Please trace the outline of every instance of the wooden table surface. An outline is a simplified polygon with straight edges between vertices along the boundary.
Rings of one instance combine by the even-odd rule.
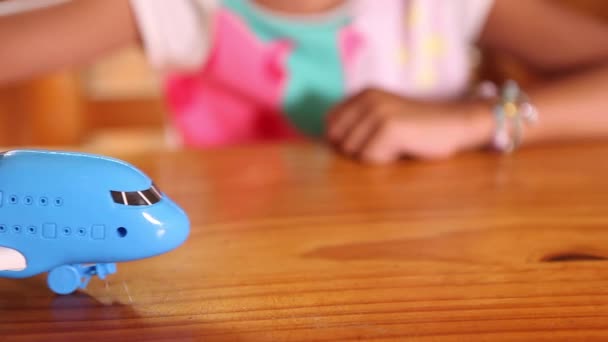
[[[310,145],[266,146],[199,152],[193,151],[123,156],[150,175],[162,189],[189,213],[193,226],[189,240],[177,250],[158,257],[120,265],[107,284],[95,278],[84,292],[64,297],[52,295],[46,287],[46,275],[22,280],[0,280],[0,341],[58,340],[237,341],[327,341],[360,339],[422,341],[563,341],[608,340],[608,209],[608,144],[590,144],[529,149],[512,156],[470,154],[445,162],[406,162],[390,167],[363,166],[337,156],[322,147]]]

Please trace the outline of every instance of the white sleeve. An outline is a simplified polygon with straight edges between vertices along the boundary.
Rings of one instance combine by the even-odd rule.
[[[147,58],[152,66],[162,71],[175,70],[191,70],[200,66],[204,61],[210,48],[212,35],[211,30],[211,24],[212,12],[215,6],[215,1],[209,0],[130,0],[134,16],[136,20]]]
[[[493,6],[494,0],[465,0],[461,2],[459,0],[458,4],[461,5],[464,12],[463,17],[465,21],[465,34],[469,42],[473,42],[477,40],[482,32],[489,14]]]

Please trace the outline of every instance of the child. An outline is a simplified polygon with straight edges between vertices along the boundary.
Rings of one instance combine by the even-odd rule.
[[[296,138],[301,136],[324,137],[345,153],[373,163],[389,163],[405,156],[430,159],[445,158],[465,150],[493,145],[503,151],[510,151],[524,143],[608,137],[608,102],[602,88],[608,83],[608,27],[604,22],[575,14],[550,1],[470,0],[315,0],[299,1],[277,0],[75,0],[38,11],[0,17],[0,83],[27,77],[53,68],[88,61],[108,51],[139,41],[152,64],[166,76],[165,91],[175,125],[185,145],[202,147],[233,143]],[[470,83],[471,49],[475,44],[508,54],[545,73],[556,76],[557,80],[524,93],[514,83],[502,90],[500,98],[472,99],[466,96]],[[536,125],[529,124],[540,112],[540,122]]]

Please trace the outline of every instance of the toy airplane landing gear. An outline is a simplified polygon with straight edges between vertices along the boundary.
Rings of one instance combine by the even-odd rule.
[[[57,294],[63,295],[70,294],[77,290],[79,288],[84,289],[88,284],[92,276],[96,275],[102,280],[106,278],[106,276],[116,272],[116,264],[112,263],[107,264],[83,265],[65,265],[55,268],[49,272],[47,282],[50,289]]]

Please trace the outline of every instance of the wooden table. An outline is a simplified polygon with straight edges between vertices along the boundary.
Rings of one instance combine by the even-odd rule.
[[[57,298],[45,288],[45,275],[24,280],[0,280],[0,340],[155,341],[324,341],[365,339],[431,341],[569,341],[608,340],[608,196],[608,144],[583,144],[576,146],[528,149],[512,156],[473,154],[440,163],[406,162],[390,167],[369,167],[342,159],[321,147],[306,145],[256,147],[202,152],[161,152],[157,154],[123,156],[145,171],[190,214],[193,229],[189,240],[178,250],[159,257],[121,265],[108,284],[95,279],[83,293]]]

